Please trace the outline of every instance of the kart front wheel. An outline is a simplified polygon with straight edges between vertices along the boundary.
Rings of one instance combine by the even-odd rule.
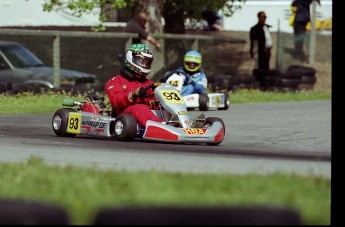
[[[220,108],[217,109],[221,110],[227,110],[229,108],[230,104],[229,93],[227,92],[222,93],[224,94],[224,107]]]
[[[74,137],[77,135],[66,132],[68,121],[70,111],[71,112],[76,112],[76,110],[71,108],[61,108],[55,112],[53,117],[52,120],[52,127],[56,135],[62,137]]]
[[[127,114],[121,114],[117,116],[115,121],[114,124],[114,138],[121,141],[133,141],[135,138],[137,134],[137,122],[135,118],[131,115]]]
[[[207,94],[200,94],[199,97],[199,110],[202,111],[206,111],[208,110],[209,102],[209,98]]]
[[[221,119],[217,117],[210,117],[206,118],[206,120],[204,126],[205,127],[207,128],[212,126],[215,122],[220,122],[222,124],[224,132],[224,136],[225,134],[225,125],[222,119]],[[207,143],[207,145],[217,145],[222,142],[215,142],[213,143]]]

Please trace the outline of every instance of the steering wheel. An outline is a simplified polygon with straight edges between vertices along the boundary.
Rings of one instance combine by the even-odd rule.
[[[154,83],[152,84],[151,84],[145,87],[141,87],[138,94],[139,97],[144,97],[149,89],[153,89],[154,90],[158,85],[159,87],[160,83]]]

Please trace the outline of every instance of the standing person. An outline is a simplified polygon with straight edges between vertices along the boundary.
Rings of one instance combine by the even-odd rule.
[[[125,66],[121,69],[121,73],[108,81],[105,86],[105,92],[107,93],[111,106],[116,110],[117,114],[131,114],[141,126],[145,127],[147,120],[150,120],[158,122],[164,122],[151,111],[154,103],[153,93],[152,89],[148,89],[145,96],[141,96],[140,92],[143,88],[153,84],[153,81],[146,78],[151,70],[151,66],[153,59],[152,51],[144,44],[132,44],[126,51],[124,62]]]
[[[133,38],[133,40],[132,44],[136,44],[141,43],[145,44],[145,41],[147,41],[153,45],[158,49],[161,47],[159,42],[152,36],[149,33],[147,27],[146,29],[146,25],[148,21],[148,16],[145,12],[141,12],[137,14],[136,15],[136,16],[128,21],[126,27],[124,28],[124,32],[131,33],[136,33],[138,34],[138,38]],[[123,67],[124,65],[124,61],[123,63],[124,58],[125,46],[125,42],[120,46],[122,46],[122,50],[118,55],[118,59],[120,62]]]
[[[221,24],[221,18],[219,14],[218,13],[208,9],[204,9],[201,14],[203,19],[206,20],[207,24],[207,26],[205,29],[205,30],[210,31],[222,31],[223,29],[222,25]]]
[[[179,67],[178,67],[176,71],[180,71],[185,73],[188,76],[182,75],[185,77],[184,80],[184,84],[182,88],[181,95],[184,96],[195,93],[202,94],[206,93],[207,85],[208,81],[207,80],[206,74],[202,71],[200,69],[202,61],[202,55],[197,51],[191,50],[193,51],[188,51],[184,56],[183,62],[183,66]]]
[[[157,48],[159,49],[160,48],[160,44],[159,43],[154,37],[150,35],[147,28],[146,29],[146,25],[148,21],[148,16],[145,12],[140,12],[133,18],[128,21],[124,31],[130,33],[137,33],[138,35],[138,39],[133,39],[133,44],[136,43],[143,43],[143,40],[146,40]]]
[[[305,34],[306,36],[307,25],[310,20],[310,4],[315,0],[294,0],[291,5],[291,6],[296,7],[295,17],[294,20],[293,24],[294,38],[294,46],[295,48],[294,55],[303,59],[305,58],[305,54],[303,49]],[[320,0],[316,0],[319,4],[320,4]]]
[[[251,26],[250,33],[250,54],[251,58],[256,57],[254,54],[254,49],[257,49],[257,65],[254,67],[258,69],[258,79],[260,83],[262,89],[265,89],[264,80],[264,76],[268,73],[269,69],[269,65],[273,43],[269,30],[271,26],[265,23],[267,17],[264,11],[259,11],[257,15],[258,19],[258,23],[252,27]]]

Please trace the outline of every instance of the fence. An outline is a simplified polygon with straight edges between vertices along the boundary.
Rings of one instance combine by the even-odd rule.
[[[121,65],[117,60],[117,56],[123,48],[123,45],[128,46],[132,43],[132,39],[137,37],[137,34],[132,33],[110,32],[96,32],[74,31],[38,30],[8,29],[0,29],[1,39],[5,39],[22,43],[39,56],[43,58],[43,62],[47,62],[51,58],[54,69],[54,86],[60,87],[60,68],[62,64],[66,68],[90,72],[95,74],[102,83],[110,77],[113,72],[119,72]],[[152,49],[154,53],[155,58],[151,74],[151,79],[156,80],[166,71],[181,64],[182,57],[186,50],[193,49],[203,52],[203,45],[208,45],[204,43],[231,44],[242,44],[247,43],[245,39],[220,36],[214,36],[195,34],[160,34],[155,36],[162,44],[161,50]],[[208,50],[205,53],[205,60],[207,54]]]

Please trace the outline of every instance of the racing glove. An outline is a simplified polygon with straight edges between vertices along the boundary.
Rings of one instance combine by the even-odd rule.
[[[128,94],[128,97],[129,101],[133,102],[137,99],[135,98],[142,97],[146,94],[145,88],[143,87],[138,87],[138,88]]]

